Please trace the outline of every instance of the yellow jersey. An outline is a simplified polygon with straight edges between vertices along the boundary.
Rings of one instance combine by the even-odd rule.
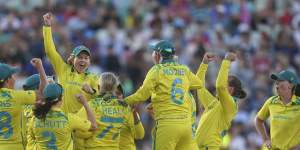
[[[300,98],[293,94],[291,102],[287,104],[284,104],[281,100],[280,96],[273,96],[268,99],[267,100],[264,104],[260,110],[257,115],[258,118],[262,120],[267,120],[267,118],[270,118],[270,132],[272,147],[272,149],[288,150],[297,145],[300,144],[300,126],[298,125],[300,121]]]
[[[199,122],[198,127],[196,133],[196,137],[197,143],[200,148],[213,147],[220,147],[222,143],[222,137],[224,137],[231,124],[231,122],[236,114],[238,110],[238,108],[234,98],[230,94],[227,89],[228,85],[228,76],[230,68],[230,64],[231,62],[227,60],[223,60],[218,75],[216,83],[217,95],[216,97],[211,94],[205,87],[197,91],[198,97],[205,110],[204,111]],[[202,63],[199,68],[197,75],[201,80],[205,81],[205,75],[209,64],[204,64]],[[204,82],[202,86],[205,86],[205,82]]]
[[[119,149],[122,150],[136,150],[135,139],[141,139],[144,137],[145,133],[144,128],[141,121],[140,121],[136,124],[134,124],[134,115],[132,111],[131,110],[130,120],[129,118],[129,123],[127,126],[123,126],[121,129],[120,134],[120,138]]]
[[[34,145],[33,146],[35,150],[73,150],[73,141],[71,137],[72,130],[76,130],[87,131],[90,129],[91,125],[90,121],[80,118],[80,117],[73,114],[72,113],[66,114],[60,109],[56,108],[51,108],[51,109],[46,116],[46,120],[37,119],[39,118],[33,117],[30,121],[27,139],[28,138],[29,141],[33,141]]]
[[[144,81],[142,86],[138,89],[136,93],[124,99],[127,104],[132,104],[145,101],[152,95],[151,100],[153,107],[155,120],[164,119],[175,119],[190,118],[190,107],[189,103],[185,98],[188,94],[189,90],[202,88],[201,80],[196,77],[187,67],[178,63],[173,60],[166,60],[161,63],[154,65],[147,74]]]
[[[94,90],[98,91],[99,77],[96,75],[88,72],[79,74],[71,65],[66,64],[62,58],[56,50],[52,37],[52,34],[51,27],[48,27],[44,26],[43,28],[43,32],[45,51],[52,65],[56,75],[58,79],[58,83],[61,84],[64,90],[63,97],[63,101],[62,110],[67,113],[76,113],[81,107],[82,109],[82,105],[76,100],[75,95],[79,93],[84,93],[84,95],[87,99],[91,99],[92,97],[93,96],[82,91],[82,85],[85,83],[89,84]],[[96,95],[96,91],[94,95]]]
[[[33,112],[32,110],[34,105],[27,105],[29,104],[23,106],[22,117],[21,115],[22,121],[21,119],[22,123],[21,121],[22,127],[22,135],[24,140],[23,143],[26,147],[28,146],[27,135],[28,125],[28,121],[31,120],[29,119],[33,117]]]
[[[89,106],[90,106],[96,118],[97,124],[98,124],[98,128],[95,132],[91,133],[89,137],[85,139],[85,148],[86,150],[91,149],[101,149],[118,150],[119,148],[120,132],[122,127],[126,126],[130,126],[129,123],[129,119],[132,118],[132,114],[129,106],[123,102],[117,99],[116,97],[112,96],[106,99],[102,99],[104,98],[100,96],[94,99],[93,99],[89,102]],[[78,113],[78,115],[84,118],[87,118],[85,110],[82,108]]]
[[[36,95],[34,91],[28,91],[14,90],[5,88],[1,88],[0,91],[0,149],[4,149],[1,147],[4,146],[14,144],[18,144],[22,145],[22,143],[24,140],[21,131],[22,124],[21,121],[21,117],[23,105],[28,104],[34,104],[36,97]]]

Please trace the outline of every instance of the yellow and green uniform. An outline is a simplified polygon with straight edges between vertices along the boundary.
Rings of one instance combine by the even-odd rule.
[[[58,150],[73,150],[73,141],[71,137],[71,134],[73,130],[78,130],[87,131],[91,128],[91,123],[87,120],[79,117],[71,113],[67,114],[64,113],[61,109],[57,108],[51,108],[51,110],[47,113],[46,118],[47,119],[43,120],[33,117],[30,121],[28,133],[28,140],[34,142],[34,148],[32,149],[39,150],[47,150],[51,149]]]
[[[281,100],[280,96],[273,96],[268,99],[260,110],[257,115],[258,118],[262,120],[266,120],[270,117],[270,132],[272,147],[272,149],[284,150],[288,150],[297,145],[300,144],[300,126],[298,125],[300,121],[300,98],[295,95],[293,95],[291,100],[288,104],[284,104]]]
[[[22,135],[24,140],[23,143],[26,146],[24,147],[28,147],[25,149],[28,149],[32,146],[28,146],[32,144],[30,144],[28,145],[27,137],[28,123],[30,119],[31,118],[33,117],[33,113],[32,109],[34,105],[25,105],[23,106],[22,117],[21,115],[22,121]]]
[[[231,122],[235,116],[238,110],[238,108],[234,98],[230,94],[228,90],[228,75],[230,68],[230,64],[231,62],[227,60],[223,60],[218,75],[216,83],[216,88],[217,92],[216,97],[211,94],[205,87],[197,91],[200,101],[203,106],[205,110],[202,115],[200,120],[198,126],[196,133],[196,140],[200,150],[212,149],[218,150],[222,143],[222,137],[224,137],[227,131],[231,125]],[[208,66],[208,65],[202,63],[199,68],[197,75],[201,80],[205,81],[205,76]],[[206,84],[203,81],[203,86]]]
[[[154,112],[154,117],[156,121],[156,128],[154,138],[155,136],[153,149],[162,150],[175,149],[180,149],[181,147],[184,149],[192,149],[192,135],[190,111],[190,107],[189,103],[185,98],[188,94],[189,90],[202,88],[201,80],[196,77],[186,66],[179,64],[172,60],[166,60],[161,63],[153,66],[147,74],[142,86],[139,88],[137,92],[130,96],[124,99],[127,104],[132,104],[145,101],[152,95],[151,102],[153,106]]]
[[[0,91],[0,149],[16,149],[14,150],[24,149],[24,145],[23,144],[24,140],[23,138],[21,129],[22,125],[21,121],[22,109],[23,105],[28,104],[34,104],[36,97],[36,95],[34,91],[27,91],[15,90],[3,88],[1,88]]]
[[[86,138],[84,146],[86,150],[95,150],[99,149],[104,150],[119,150],[120,131],[123,126],[129,126],[129,119],[133,117],[131,117],[131,111],[127,104],[117,99],[116,97],[112,96],[106,99],[100,96],[94,99],[92,99],[89,103],[95,117],[99,128],[88,137]],[[81,109],[78,113],[79,116],[86,118],[86,113],[84,109]]]
[[[122,150],[136,150],[135,139],[141,139],[143,138],[145,133],[144,128],[140,120],[137,124],[134,124],[134,115],[132,111],[131,110],[130,120],[129,118],[129,123],[127,126],[123,126],[121,129],[120,134],[120,138],[119,149]]]
[[[67,113],[76,113],[81,107],[82,109],[82,105],[76,100],[75,95],[79,93],[85,93],[85,95],[84,95],[87,99],[91,99],[91,95],[86,93],[81,90],[83,84],[86,83],[90,85],[94,90],[98,90],[98,81],[99,77],[96,75],[88,72],[84,73],[79,73],[70,65],[66,64],[62,58],[56,50],[52,37],[52,34],[51,27],[48,27],[44,26],[43,29],[43,33],[45,49],[46,54],[48,57],[53,67],[58,79],[58,83],[61,84],[64,90],[63,101],[62,110]]]

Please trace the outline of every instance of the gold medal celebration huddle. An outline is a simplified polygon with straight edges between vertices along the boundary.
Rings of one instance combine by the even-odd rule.
[[[37,58],[32,58],[31,63],[39,73],[28,77],[21,90],[14,90],[15,76],[19,69],[0,62],[0,150],[117,150],[136,150],[135,139],[143,139],[145,132],[135,105],[151,98],[151,102],[147,107],[148,112],[156,122],[152,132],[152,150],[217,150],[221,148],[222,141],[238,111],[238,100],[243,99],[247,96],[238,77],[229,74],[231,63],[237,59],[236,53],[228,52],[222,62],[216,81],[216,93],[213,94],[205,88],[205,76],[210,62],[215,61],[218,57],[211,53],[205,54],[196,74],[192,73],[187,66],[178,63],[175,57],[175,48],[170,42],[162,40],[158,42],[152,47],[153,51],[152,55],[154,64],[148,72],[142,85],[135,93],[127,97],[123,97],[123,89],[116,75],[110,72],[105,72],[99,75],[94,74],[87,71],[90,64],[91,54],[90,50],[82,45],[75,47],[67,62],[64,61],[57,51],[52,36],[51,26],[53,19],[51,14],[47,13],[43,17],[44,21],[43,32],[45,52],[54,69],[57,82],[46,75],[41,60]],[[298,95],[299,82],[296,74],[288,70],[284,70],[279,73],[270,75],[275,82],[276,94],[267,100],[256,116],[255,124],[258,132],[264,140],[265,149],[281,150],[300,149],[300,99]],[[200,121],[196,124],[196,99],[204,108]],[[270,117],[270,133],[265,126],[265,121]],[[190,92],[196,91],[197,98]]]

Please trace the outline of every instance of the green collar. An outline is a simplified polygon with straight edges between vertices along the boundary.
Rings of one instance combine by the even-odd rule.
[[[168,59],[163,59],[161,62],[161,64],[170,63],[177,63],[174,59],[170,58]]]

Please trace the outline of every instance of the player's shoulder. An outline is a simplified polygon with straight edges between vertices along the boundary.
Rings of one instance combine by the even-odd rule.
[[[279,103],[280,99],[280,98],[277,94],[276,96],[272,96],[268,98],[265,102],[266,103],[270,104],[274,104]]]

